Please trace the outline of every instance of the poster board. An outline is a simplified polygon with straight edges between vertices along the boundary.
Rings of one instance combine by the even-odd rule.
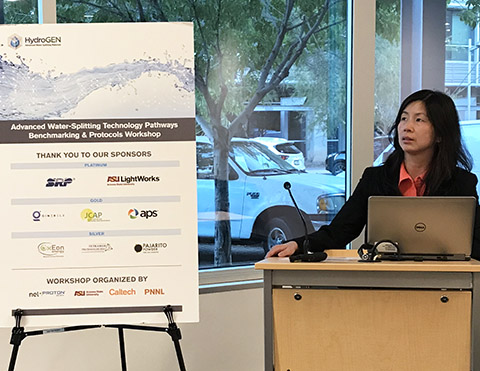
[[[132,24],[81,24],[1,26],[0,31],[0,170],[4,180],[0,188],[2,213],[0,276],[3,298],[0,302],[0,327],[13,327],[12,310],[18,307],[41,315],[25,316],[21,323],[26,326],[126,323],[163,323],[167,320],[159,308],[166,305],[174,306],[176,322],[198,322],[198,257],[196,211],[195,105],[194,90],[193,29],[192,23],[136,23]]]

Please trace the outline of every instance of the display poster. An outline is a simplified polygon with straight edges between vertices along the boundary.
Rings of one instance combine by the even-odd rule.
[[[166,323],[161,307],[173,306],[175,322],[198,322],[198,261],[196,207],[196,174],[193,27],[191,23],[134,23],[129,24],[85,24],[1,26],[0,32],[0,168],[2,176],[0,201],[2,212],[0,275],[2,291],[0,306],[0,327],[14,327],[13,309],[20,308],[31,314],[22,318],[22,326],[45,326],[126,323]]]

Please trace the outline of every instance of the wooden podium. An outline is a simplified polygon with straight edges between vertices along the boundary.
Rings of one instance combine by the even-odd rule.
[[[319,263],[290,263],[287,258],[270,258],[257,263],[255,268],[264,270],[265,342],[265,371],[278,371],[350,371],[368,370],[397,371],[480,370],[480,262],[474,260],[467,262],[389,262],[367,263],[359,262],[355,250],[331,250],[327,260]]]

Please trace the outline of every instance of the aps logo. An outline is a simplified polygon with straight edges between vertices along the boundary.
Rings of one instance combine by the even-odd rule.
[[[131,208],[128,212],[128,215],[130,219],[134,219],[138,218],[138,217],[147,219],[152,218],[156,218],[158,215],[158,210],[143,210],[139,211],[135,208]]]
[[[48,178],[47,180],[46,187],[65,187],[73,182],[74,179],[72,178]]]

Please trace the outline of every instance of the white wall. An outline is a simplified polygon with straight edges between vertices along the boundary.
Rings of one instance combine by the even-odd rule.
[[[262,289],[252,289],[200,295],[200,324],[180,324],[182,336],[181,344],[187,371],[260,371],[264,369],[263,295]],[[66,333],[36,336],[23,340],[15,367],[15,371],[117,371],[121,370],[117,330],[102,328]],[[129,330],[125,330],[127,367],[129,371],[173,371],[179,369],[172,340],[168,334]],[[11,329],[0,329],[0,369],[7,370],[12,347],[9,343],[10,339]]]

